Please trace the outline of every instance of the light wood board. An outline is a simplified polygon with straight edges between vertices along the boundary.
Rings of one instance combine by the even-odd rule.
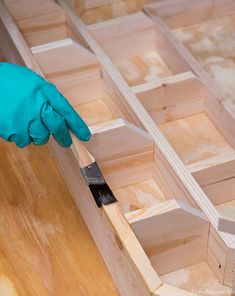
[[[23,150],[17,149],[15,145],[0,141],[0,157],[1,163],[0,176],[1,198],[0,210],[0,295],[19,296],[26,296],[30,295],[39,296],[46,295],[70,296],[79,295],[89,296],[98,295],[115,296],[119,295],[96,247],[58,170],[47,147],[35,147],[31,146]]]

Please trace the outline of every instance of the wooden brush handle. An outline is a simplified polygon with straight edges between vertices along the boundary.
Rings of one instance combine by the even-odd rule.
[[[95,162],[95,160],[94,158],[88,151],[82,143],[82,142],[78,140],[76,136],[72,135],[73,144],[72,147],[73,151],[74,151],[77,158],[79,162],[80,167],[82,168],[86,167],[91,164]]]

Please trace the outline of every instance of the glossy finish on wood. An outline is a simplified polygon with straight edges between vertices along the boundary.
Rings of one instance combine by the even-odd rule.
[[[1,164],[0,175],[0,185],[1,189],[0,200],[0,295],[19,296],[26,296],[30,295],[41,296],[55,295],[60,296],[66,295],[71,296],[77,295],[92,296],[96,295],[115,296],[119,295],[105,266],[68,190],[47,148],[31,146],[23,150],[17,149],[15,145],[0,141],[0,160]]]

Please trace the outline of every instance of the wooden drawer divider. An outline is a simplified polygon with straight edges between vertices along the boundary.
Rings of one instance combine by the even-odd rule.
[[[83,116],[91,129],[93,136],[87,147],[96,157],[106,178],[120,203],[98,209],[80,173],[79,167],[72,149],[63,150],[51,139],[50,146],[62,173],[76,203],[101,253],[121,295],[196,295],[205,286],[207,278],[215,283],[215,289],[222,290],[233,286],[234,252],[235,235],[218,232],[217,228],[220,217],[213,204],[218,197],[215,187],[211,188],[218,177],[213,167],[221,169],[226,179],[234,162],[232,130],[227,131],[226,127],[218,123],[210,111],[212,107],[218,112],[219,102],[212,92],[192,74],[193,67],[175,48],[158,26],[153,24],[150,18],[141,12],[106,22],[87,26],[80,20],[66,0],[57,0],[63,9],[52,1],[44,0],[48,15],[44,11],[31,21],[17,20],[18,12],[21,17],[19,8],[10,0],[5,1],[10,12],[20,28],[20,32],[1,0],[0,5],[0,24],[2,48],[7,60],[28,66],[54,83],[69,99],[73,105]],[[195,153],[194,147],[186,147],[190,140],[190,134],[185,140],[185,151],[175,145],[171,124],[176,128],[176,135],[180,135],[194,122],[205,123],[212,136],[206,140],[200,125],[196,126],[194,137],[198,136],[205,148],[205,158],[190,158],[190,148]],[[135,79],[125,71],[125,63],[139,61],[134,52],[141,56],[152,70],[151,75],[140,74],[140,79]],[[208,156],[208,147],[216,143],[214,159]],[[225,107],[222,112],[227,124],[233,123]],[[179,283],[180,273],[189,274],[189,279],[184,283]],[[121,53],[118,43],[130,46]],[[139,41],[139,30],[144,32],[142,45]],[[110,44],[109,32],[114,36],[114,44]],[[194,276],[201,276],[202,284],[196,282]],[[213,200],[204,193],[213,192]],[[208,173],[211,177],[203,183]],[[185,98],[179,96],[183,90]],[[112,50],[112,46],[117,46],[116,50]],[[64,63],[55,63],[63,59]],[[55,16],[48,21],[49,16]],[[133,44],[128,44],[130,38]],[[156,50],[155,45],[156,40],[158,45]]]

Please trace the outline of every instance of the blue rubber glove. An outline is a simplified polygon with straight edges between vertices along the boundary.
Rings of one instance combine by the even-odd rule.
[[[69,147],[72,142],[69,132],[69,128],[80,140],[87,141],[90,139],[90,131],[84,122],[68,102],[56,88],[53,84],[49,83],[40,76],[25,67],[2,62],[0,65],[0,137],[6,140],[15,142],[18,147],[22,148],[32,142],[36,145],[46,144],[51,134],[62,147]]]

